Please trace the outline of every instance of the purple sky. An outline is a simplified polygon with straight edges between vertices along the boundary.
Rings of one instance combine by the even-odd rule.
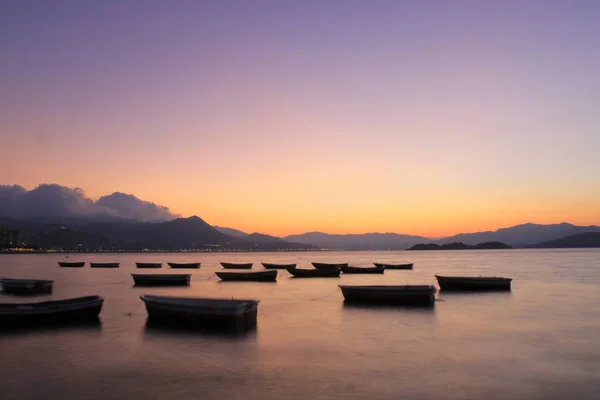
[[[600,223],[600,139],[598,109],[600,100],[600,1],[87,1],[0,1],[0,156],[0,183],[33,187],[41,182],[81,187],[93,198],[118,190],[164,205],[185,216],[196,214],[217,225],[282,234],[316,229],[332,232],[393,231],[434,235],[521,222],[549,222]]]

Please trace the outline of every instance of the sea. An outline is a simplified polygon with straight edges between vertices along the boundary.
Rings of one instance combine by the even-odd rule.
[[[0,255],[0,277],[54,279],[53,294],[33,299],[0,295],[1,302],[23,302],[100,294],[105,300],[98,325],[12,330],[3,329],[0,335],[0,399],[217,399],[264,400],[351,399],[390,400],[499,399],[600,400],[600,249],[505,250],[362,252],[184,253],[115,253],[59,254]],[[162,329],[147,324],[147,312],[139,296],[144,293],[184,296],[260,299],[257,329],[238,335]],[[433,308],[361,307],[345,305],[338,284],[437,284],[433,275],[502,276],[514,278],[511,292],[450,294],[438,292]],[[220,270],[219,262],[253,262],[255,271],[263,269],[259,262],[292,263],[308,269],[311,261],[346,262],[356,266],[371,266],[373,262],[414,263],[414,270],[388,270],[382,275],[344,275],[339,278],[298,279],[281,270],[275,283],[243,282],[220,282],[213,272]],[[175,288],[135,288],[130,273],[171,273],[165,262],[202,262],[200,270],[179,270],[193,273],[190,287]],[[120,262],[119,269],[61,268],[56,263],[60,261]],[[162,270],[136,270],[135,261],[165,263]]]

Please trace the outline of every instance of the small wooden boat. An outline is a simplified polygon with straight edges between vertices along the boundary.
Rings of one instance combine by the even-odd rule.
[[[118,263],[90,263],[90,267],[93,268],[117,268],[121,265]]]
[[[201,263],[174,263],[171,262],[167,263],[171,268],[188,269],[199,269],[201,265]]]
[[[436,289],[433,285],[408,285],[404,286],[378,285],[352,286],[344,285],[339,285],[346,302],[368,303],[374,303],[398,305],[430,306],[434,305]]]
[[[313,262],[311,263],[315,268],[320,269],[339,269],[343,267],[347,267],[349,263],[325,263]]]
[[[287,271],[297,278],[306,278],[329,277],[340,277],[340,268],[313,269],[309,269],[291,268]]]
[[[393,270],[409,270],[413,269],[413,267],[414,263],[399,264],[379,263],[375,263],[373,264],[377,267],[382,267],[386,269]]]
[[[441,290],[448,291],[510,291],[512,278],[498,277],[459,277],[441,276],[435,275]]]
[[[259,282],[276,281],[277,274],[278,270],[266,270],[268,271],[248,272],[214,272],[221,280],[226,281],[254,281]]]
[[[384,272],[384,267],[358,267],[346,266],[348,267],[343,267],[342,266],[341,271],[346,274],[383,274]]]
[[[58,263],[60,267],[80,268],[82,267],[84,267],[85,263],[86,262],[67,262],[59,261]]]
[[[263,267],[267,269],[286,269],[295,268],[296,266],[296,264],[280,264],[266,263],[262,263]]]
[[[50,293],[52,292],[53,282],[52,280],[43,280],[21,279],[16,279],[2,278],[0,280],[0,284],[4,293],[19,295]]]
[[[259,300],[244,300],[201,298],[158,296],[144,294],[140,296],[146,307],[149,321],[170,323],[179,322],[189,326],[198,326],[206,328],[222,328],[247,329],[256,326]]]
[[[221,262],[220,264],[226,269],[251,269],[253,265],[252,263],[233,263]]]
[[[136,262],[136,267],[139,268],[162,268],[162,263],[152,263]]]
[[[191,274],[131,274],[132,277],[136,286],[188,286],[190,282]]]
[[[99,296],[89,296],[85,297],[75,298],[55,301],[48,301],[33,303],[0,303],[0,323],[4,324],[7,323],[15,324],[24,323],[47,322],[49,323],[62,322],[68,323],[77,320],[96,319],[101,311],[104,299]]]

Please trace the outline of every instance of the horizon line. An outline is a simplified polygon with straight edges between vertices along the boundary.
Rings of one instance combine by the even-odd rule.
[[[160,221],[141,221],[130,219],[123,219],[121,220],[138,223],[166,223],[181,219],[185,220],[195,218],[199,219],[214,229],[223,228],[237,231],[245,235],[258,234],[284,239],[290,236],[297,236],[315,233],[315,234],[336,235],[342,236],[347,235],[363,235],[376,234],[383,235],[388,234],[418,237],[434,241],[460,235],[487,233],[491,233],[496,232],[502,229],[510,229],[518,226],[529,225],[547,226],[556,225],[569,225],[577,227],[591,227],[598,228],[600,225],[593,224],[585,225],[578,225],[564,221],[552,223],[538,223],[530,221],[513,225],[500,227],[500,228],[477,231],[460,232],[451,234],[430,236],[426,235],[418,234],[401,233],[388,231],[383,232],[373,231],[358,233],[353,232],[337,233],[330,233],[317,230],[306,231],[299,233],[294,233],[283,235],[276,235],[264,232],[254,231],[249,233],[236,228],[227,227],[216,224],[210,224],[201,217],[197,215],[193,215],[186,217],[179,215],[177,217]],[[0,216],[0,218],[5,218],[12,219],[16,221],[25,221],[34,222],[34,220],[28,219],[24,219],[6,216]],[[52,222],[58,224],[62,224],[59,222]],[[105,221],[95,221],[98,222],[107,222]]]
[[[296,236],[315,233],[330,235],[356,235],[379,234],[388,234],[403,235],[417,237],[421,237],[432,240],[438,240],[459,235],[463,235],[480,233],[495,232],[502,229],[507,229],[525,225],[537,225],[542,226],[561,225],[565,224],[578,227],[600,227],[600,225],[593,224],[587,225],[577,225],[563,220],[560,222],[543,224],[530,221],[514,225],[497,228],[492,230],[488,230],[465,232],[461,232],[447,235],[437,236],[428,236],[416,234],[399,233],[387,231],[388,232],[375,232],[375,231],[359,233],[330,233],[319,231],[305,231],[307,232],[289,234],[281,236],[271,234],[263,232],[256,231],[248,233],[236,228],[226,227],[216,224],[214,225],[208,224],[216,229],[221,228],[236,230],[247,235],[254,234],[261,234],[280,238],[284,238],[290,236]],[[196,217],[201,219],[205,222],[202,218],[196,215],[188,217],[181,217],[173,219],[186,219]]]

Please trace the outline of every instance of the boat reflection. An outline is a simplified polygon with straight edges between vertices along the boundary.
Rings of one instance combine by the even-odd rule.
[[[22,335],[28,333],[68,332],[95,332],[100,333],[102,330],[102,324],[100,318],[96,317],[95,319],[93,318],[85,320],[61,321],[46,321],[32,322],[24,324],[23,323],[16,325],[4,325],[0,326],[0,336]]]
[[[348,311],[348,310],[373,311],[375,312],[380,311],[390,312],[391,311],[407,312],[423,314],[435,314],[435,307],[427,307],[411,305],[400,305],[380,303],[357,303],[353,302],[343,301],[342,306],[343,310]]]
[[[449,300],[453,298],[474,298],[472,297],[485,298],[508,297],[512,296],[512,291],[508,290],[484,291],[471,290],[467,291],[454,291],[442,290],[440,289],[439,293],[439,297],[438,301],[445,299]]]
[[[5,299],[9,300],[12,298],[13,299],[28,298],[41,298],[45,297],[49,299],[50,301],[52,294],[53,296],[52,292],[36,293],[11,293],[2,291],[1,293],[0,291],[0,299],[4,300]]]
[[[217,338],[227,340],[256,340],[256,335],[257,331],[256,324],[254,327],[242,330],[236,329],[217,329],[213,327],[184,325],[184,324],[157,322],[147,318],[144,330],[145,337],[182,337],[189,336],[213,338]]]

